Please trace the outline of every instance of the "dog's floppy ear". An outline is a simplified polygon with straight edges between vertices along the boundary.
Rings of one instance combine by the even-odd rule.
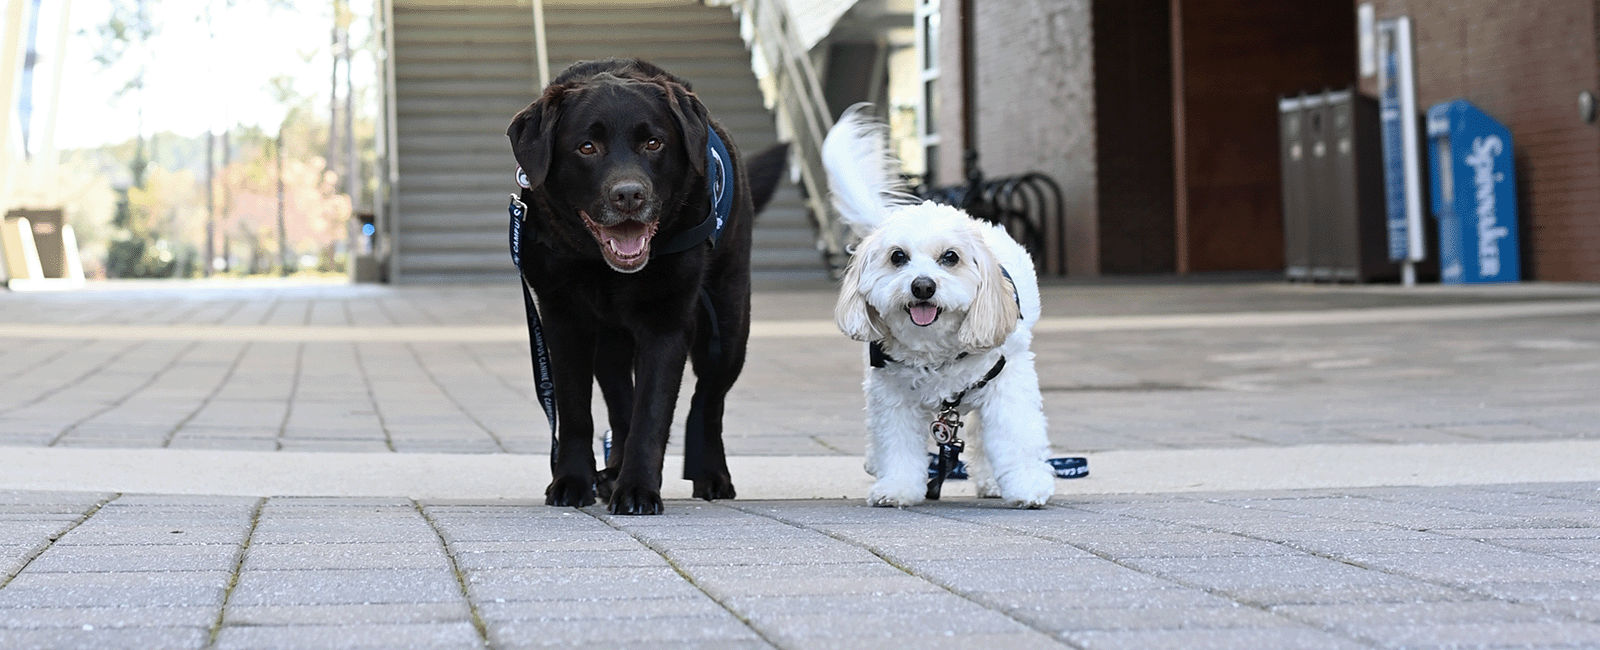
[[[708,112],[696,95],[679,84],[668,81],[661,81],[667,91],[672,114],[679,127],[691,166],[697,174],[705,175],[707,169],[706,150],[709,131],[712,127]]]
[[[878,314],[866,301],[865,290],[861,285],[863,268],[870,260],[868,254],[859,249],[848,264],[846,273],[842,281],[840,292],[835,308],[835,323],[841,331],[852,339],[860,341],[874,341],[882,339],[884,335],[878,324]]]
[[[560,104],[565,92],[564,86],[552,85],[537,100],[521,111],[514,117],[507,131],[514,157],[534,189],[544,182],[549,170],[555,127],[560,115]]]
[[[1021,312],[1013,282],[1004,273],[1000,265],[986,249],[980,254],[971,256],[979,278],[979,284],[973,301],[957,334],[958,339],[962,345],[976,349],[984,349],[996,347],[1002,344],[1018,325]]]

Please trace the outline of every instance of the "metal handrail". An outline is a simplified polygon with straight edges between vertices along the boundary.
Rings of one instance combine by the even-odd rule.
[[[786,0],[740,0],[734,6],[748,22],[747,43],[765,59],[776,96],[770,97],[779,119],[784,121],[793,138],[792,147],[817,233],[817,247],[830,273],[839,274],[847,262],[849,233],[837,217],[828,199],[828,185],[821,157],[822,142],[833,123],[832,114],[824,97],[817,72],[794,27],[793,15]]]

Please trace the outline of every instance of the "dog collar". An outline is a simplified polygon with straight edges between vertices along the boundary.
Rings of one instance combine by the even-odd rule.
[[[715,246],[731,212],[733,193],[731,185],[732,174],[730,157],[725,144],[714,129],[709,129],[706,148],[707,178],[707,189],[711,204],[707,216],[700,224],[669,239],[659,248],[653,249],[653,254],[670,254],[685,251],[707,241]]]

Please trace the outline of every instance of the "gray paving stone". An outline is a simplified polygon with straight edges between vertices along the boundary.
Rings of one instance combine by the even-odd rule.
[[[131,545],[171,546],[182,545],[235,545],[241,543],[248,529],[242,525],[215,525],[190,522],[169,522],[164,525],[152,522],[101,522],[92,520],[87,524],[75,528],[55,542],[60,546],[108,546]]]
[[[1236,628],[1267,628],[1279,626],[1299,626],[1299,622],[1254,608],[1233,603],[1218,607],[1161,607],[1125,608],[1089,607],[1081,608],[1059,608],[1047,603],[1035,610],[1012,609],[1010,613],[1033,626],[1062,636],[1088,631],[1231,629]]]
[[[434,603],[386,603],[290,605],[239,605],[231,602],[226,609],[224,625],[235,626],[355,626],[397,624],[419,625],[445,623],[470,622],[472,614],[466,602],[462,601]]]
[[[241,573],[229,602],[230,606],[407,603],[449,603],[461,599],[460,586],[453,572],[443,568],[431,569],[327,569],[305,570],[254,570]]]
[[[451,564],[442,547],[436,542],[395,543],[391,542],[369,543],[356,542],[335,544],[319,543],[301,543],[287,544],[256,542],[251,545],[244,557],[244,570],[387,569],[448,569]]]
[[[1494,600],[1470,601],[1371,603],[1359,603],[1332,605],[1288,605],[1271,608],[1274,613],[1324,628],[1353,629],[1383,626],[1405,626],[1422,627],[1430,625],[1461,623],[1526,623],[1557,620],[1561,618],[1535,606]]]
[[[276,650],[284,648],[340,650],[475,649],[484,647],[475,628],[467,622],[418,625],[404,624],[365,624],[357,630],[345,625],[313,625],[225,627],[218,633],[215,646],[219,650]]]
[[[889,593],[933,593],[943,589],[925,580],[902,574],[868,578],[846,577],[824,578],[799,577],[774,579],[722,580],[710,580],[701,584],[707,593],[720,600],[736,595],[754,595],[759,596],[832,594],[847,595]]]
[[[524,548],[518,552],[496,553],[456,553],[457,565],[464,570],[474,570],[498,568],[571,568],[575,569],[621,567],[660,567],[668,564],[661,556],[651,551],[637,548],[600,550],[578,549],[559,550],[535,548]]]
[[[17,650],[53,650],[63,648],[139,648],[143,650],[175,650],[204,648],[209,638],[209,630],[204,628],[161,627],[151,628],[99,628],[85,629],[81,628],[17,629],[0,628],[0,646]]]
[[[1304,627],[1274,626],[1263,628],[1236,628],[1091,631],[1066,633],[1063,637],[1075,646],[1091,650],[1155,650],[1171,648],[1177,650],[1228,650],[1238,648],[1293,648],[1309,650],[1341,650],[1371,647],[1364,643],[1331,633]]]
[[[1004,633],[999,634],[947,635],[904,635],[891,639],[878,635],[859,637],[785,637],[779,640],[783,647],[804,650],[816,649],[857,650],[877,650],[889,646],[936,650],[969,650],[973,648],[1001,648],[1023,650],[1047,649],[1054,650],[1071,647],[1038,633]]]
[[[1406,575],[1441,583],[1467,587],[1484,582],[1499,582],[1511,579],[1530,581],[1559,581],[1583,574],[1589,570],[1582,562],[1525,553],[1491,550],[1469,554],[1430,554],[1414,553],[1374,556],[1363,559],[1363,565],[1401,575]]]
[[[653,642],[674,642],[683,647],[697,647],[703,642],[745,642],[760,641],[760,636],[726,612],[719,616],[609,619],[603,622],[585,621],[525,620],[488,623],[489,639],[494,646],[504,648],[545,647],[581,647],[607,645],[615,639],[648,639]]]
[[[0,609],[24,607],[115,607],[133,603],[152,606],[201,606],[220,607],[231,576],[230,572],[212,571],[93,573],[38,573],[25,570],[0,590]]]
[[[58,544],[51,547],[33,561],[28,567],[29,572],[98,573],[176,571],[232,571],[238,562],[239,548],[231,544],[185,545],[133,545],[129,546],[71,545]]]
[[[967,596],[987,606],[1006,611],[1019,618],[1031,620],[1065,610],[1117,608],[1130,610],[1151,609],[1212,609],[1236,606],[1237,602],[1202,590],[1174,586],[1155,589],[1131,589],[1103,588],[1087,592],[1043,592],[1035,590],[1011,590],[971,592]]]
[[[219,608],[208,606],[145,606],[126,603],[114,606],[92,607],[15,607],[0,609],[0,620],[4,620],[6,629],[61,628],[82,628],[87,625],[91,629],[114,628],[208,628],[216,622]]]
[[[598,599],[495,602],[479,602],[476,608],[485,621],[590,621],[594,624],[604,626],[604,620],[697,617],[719,617],[727,615],[727,610],[721,605],[702,594],[686,594],[679,597],[653,598],[649,597]]]
[[[846,611],[768,616],[751,620],[751,624],[770,638],[781,640],[792,639],[870,637],[899,640],[906,637],[925,636],[964,637],[995,634],[1029,635],[1035,631],[1003,614],[991,611],[974,611],[962,616],[953,616],[947,611],[902,610],[888,612],[864,611]]]
[[[593,568],[569,571],[546,569],[503,569],[490,572],[475,571],[466,573],[468,589],[477,603],[526,601],[690,597],[700,596],[702,592],[672,569],[664,567],[630,567],[626,568]]]
[[[906,566],[912,573],[959,592],[975,592],[1008,590],[1052,592],[1148,589],[1159,589],[1177,586],[1170,580],[1143,573],[1101,559],[1083,560],[1062,561],[1041,565],[1003,560],[953,561],[924,561]]]
[[[1430,650],[1452,648],[1580,648],[1600,646],[1600,624],[1566,621],[1542,621],[1538,622],[1450,623],[1431,622],[1421,625],[1356,627],[1351,633],[1382,648],[1413,648]]]

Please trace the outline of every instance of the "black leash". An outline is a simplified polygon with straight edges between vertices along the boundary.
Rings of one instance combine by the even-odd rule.
[[[512,260],[517,269],[523,295],[533,357],[533,369],[538,400],[547,417],[551,433],[551,445],[550,462],[554,469],[559,450],[559,438],[557,434],[557,419],[556,398],[548,349],[543,333],[537,306],[522,265],[520,252],[522,231],[522,225],[526,220],[527,208],[514,193],[509,206],[510,220],[510,248]]]

